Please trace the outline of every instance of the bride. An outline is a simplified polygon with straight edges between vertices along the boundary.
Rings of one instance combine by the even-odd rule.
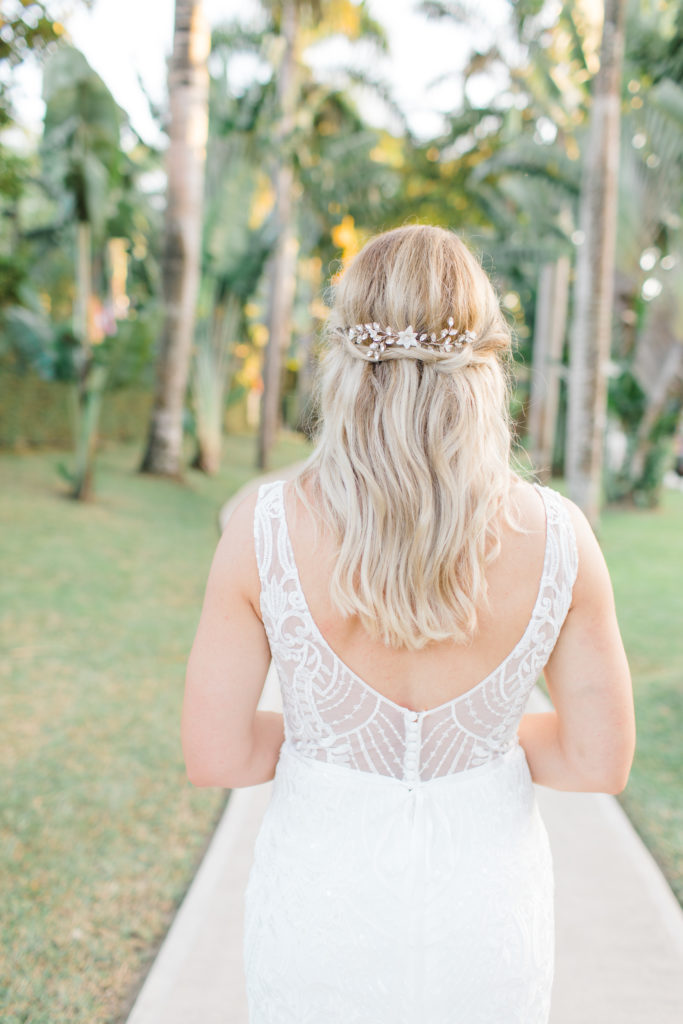
[[[511,338],[490,283],[478,262],[456,235],[436,227],[410,225],[371,239],[338,282],[326,328],[319,397],[321,422],[315,451],[293,482],[266,482],[235,509],[216,551],[188,667],[183,718],[183,745],[189,778],[198,786],[242,787],[276,779],[259,835],[246,896],[245,961],[251,1024],[543,1024],[548,1021],[553,967],[553,888],[551,856],[531,783],[567,790],[619,792],[626,784],[634,749],[633,697],[608,574],[597,541],[580,510],[553,490],[524,482],[511,469],[506,365]],[[281,685],[284,716],[256,709],[271,657]],[[555,710],[525,715],[528,693],[543,673]]]

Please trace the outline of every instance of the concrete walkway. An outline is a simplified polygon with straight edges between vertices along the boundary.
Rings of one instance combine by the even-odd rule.
[[[651,856],[613,797],[593,794],[569,794],[538,788],[538,799],[549,831],[555,864],[557,941],[556,968],[551,1024],[681,1024],[683,1020],[683,912]],[[248,1024],[242,968],[243,893],[251,861],[253,845],[270,792],[270,784],[232,792],[222,820],[198,872],[129,1016],[128,1024]],[[260,707],[280,708],[276,675],[270,669]],[[543,710],[548,704],[539,692],[533,693],[529,710]]]

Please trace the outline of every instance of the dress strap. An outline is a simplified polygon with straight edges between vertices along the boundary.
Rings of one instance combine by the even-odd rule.
[[[269,591],[271,579],[281,577],[281,560],[280,553],[282,494],[283,481],[277,480],[264,482],[259,486],[254,511],[254,540],[256,557],[261,587],[261,606],[263,610],[264,594]]]
[[[557,588],[558,604],[565,607],[563,619],[571,603],[571,596],[578,569],[578,552],[575,531],[568,509],[560,493],[548,486],[538,486],[546,507],[548,538],[552,548],[552,555],[549,571]]]

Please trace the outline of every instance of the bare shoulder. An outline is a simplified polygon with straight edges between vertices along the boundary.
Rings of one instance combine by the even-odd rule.
[[[587,559],[592,561],[597,560],[604,565],[604,560],[599,543],[588,519],[578,505],[564,495],[560,495],[561,501],[569,515],[570,520],[574,530],[580,562]]]
[[[234,549],[242,549],[245,545],[253,551],[254,547],[254,518],[256,506],[258,499],[258,488],[247,494],[236,502],[231,510],[222,532],[219,547],[222,546],[225,550]]]
[[[243,593],[254,607],[258,610],[260,585],[254,538],[254,518],[258,495],[258,487],[237,501],[231,512],[223,530],[214,555],[211,572],[225,588]]]
[[[246,493],[241,499],[236,501],[225,524],[222,536],[228,535],[234,537],[253,533],[253,523],[255,510],[258,499],[258,486]]]
[[[513,476],[510,488],[510,494],[513,516],[524,532],[545,533],[545,510],[543,501],[534,485],[518,476]]]
[[[562,503],[569,515],[577,540],[577,544],[590,545],[594,544],[597,545],[597,539],[587,518],[579,506],[566,496],[560,494],[560,498]]]
[[[558,491],[554,491],[567,512],[575,535],[580,561],[588,559],[604,561],[597,539],[587,518],[578,505]],[[536,486],[519,478],[514,478],[511,488],[511,497],[522,526],[536,528],[545,518],[542,501],[540,501]]]
[[[596,536],[587,518],[578,505],[560,493],[555,492],[567,512],[575,536],[578,559],[578,569],[572,595],[572,607],[595,608],[599,605],[612,604],[612,588],[606,563]],[[515,518],[524,533],[533,534],[545,530],[545,511],[537,489],[534,485],[515,476],[511,486],[511,498]]]
[[[578,603],[595,606],[606,602],[612,603],[612,588],[608,569],[598,540],[586,516],[578,505],[565,496],[561,496],[562,502],[568,513],[575,534],[578,558],[578,568],[573,597],[573,607]]]

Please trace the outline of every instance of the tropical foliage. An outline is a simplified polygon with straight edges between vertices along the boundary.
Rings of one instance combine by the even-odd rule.
[[[197,318],[189,344],[193,349],[174,385],[196,443],[194,462],[209,472],[215,466],[226,415],[241,407],[243,423],[262,426],[259,461],[264,466],[277,424],[308,430],[318,322],[325,314],[325,286],[371,233],[410,220],[427,220],[460,230],[488,255],[519,343],[515,410],[520,438],[546,469],[563,469],[569,347],[568,324],[574,316],[573,268],[582,244],[578,207],[602,25],[596,5],[525,0],[509,4],[507,32],[487,32],[480,4],[430,1],[417,5],[426,17],[478,29],[468,58],[452,80],[457,101],[434,138],[415,137],[383,80],[342,58],[333,69],[317,57],[332,40],[362,41],[366,54],[387,52],[387,30],[372,19],[367,3],[264,0],[237,20],[214,26],[209,63],[209,112]],[[0,61],[45,60],[46,119],[43,139],[37,151],[4,150],[0,179],[0,311],[0,356],[6,369],[74,381],[81,463],[71,470],[76,493],[91,453],[98,406],[111,388],[135,382],[149,389],[162,342],[162,222],[158,194],[163,156],[141,143],[97,76],[69,44],[61,23],[48,19],[47,4],[23,4],[5,26]],[[612,326],[606,483],[609,497],[655,501],[681,410],[683,291],[680,256],[683,126],[683,17],[677,3],[633,0],[628,6],[621,106],[622,117],[614,313]],[[531,389],[533,359],[544,361],[547,410],[544,444],[534,435],[539,419]],[[551,324],[538,287],[554,274]],[[2,108],[9,125],[16,116],[6,88]],[[540,341],[551,332],[559,349],[550,357]],[[383,119],[367,117],[368,97]]]

